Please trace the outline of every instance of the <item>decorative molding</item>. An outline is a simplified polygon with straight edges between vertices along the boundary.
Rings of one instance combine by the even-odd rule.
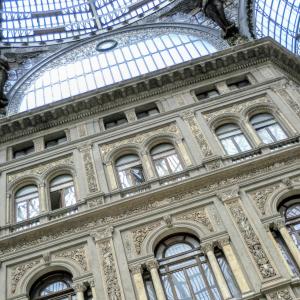
[[[89,191],[90,193],[97,192],[98,190],[98,186],[96,174],[94,164],[92,155],[91,150],[91,146],[86,146],[88,147],[81,148],[80,150],[83,160],[85,170],[88,186]]]
[[[22,264],[20,264],[13,268],[11,275],[11,293],[12,295],[15,294],[19,281],[22,279],[26,272],[30,270],[35,266],[40,263],[40,260],[35,260]]]
[[[164,127],[153,129],[150,131],[144,133],[138,134],[135,135],[129,138],[118,140],[118,141],[102,145],[100,147],[101,154],[104,156],[105,160],[108,160],[107,155],[114,149],[123,145],[132,144],[140,145],[141,144],[147,139],[156,135],[163,134],[171,134],[177,136],[175,137],[180,137],[181,135],[179,129],[176,125],[176,124],[173,123],[169,125]]]
[[[233,218],[236,223],[241,234],[254,260],[263,279],[271,278],[277,275],[277,274],[268,257],[261,243],[243,209],[238,199],[237,199],[226,202],[226,204]]]
[[[8,183],[10,183],[20,178],[27,176],[35,176],[42,177],[42,175],[46,174],[49,170],[56,167],[56,168],[62,166],[73,166],[73,158],[70,156],[59,160],[47,162],[39,165],[30,169],[25,170],[23,171],[19,171],[10,175],[9,173],[7,177]]]
[[[292,98],[286,90],[286,87],[281,87],[279,88],[275,88],[274,90],[281,98],[285,100],[292,109],[297,115],[300,119],[300,105],[297,101]],[[292,85],[286,84],[288,85],[286,86],[294,86]]]
[[[222,249],[224,246],[229,245],[230,245],[230,238],[228,237],[224,237],[222,238],[217,240],[217,245]]]
[[[88,271],[88,266],[87,262],[86,251],[84,246],[81,247],[72,249],[68,249],[55,253],[54,256],[56,258],[67,258],[72,260],[79,264],[83,271]]]
[[[105,286],[107,291],[108,299],[111,300],[121,300],[122,298],[122,294],[118,279],[117,272],[116,264],[113,253],[113,248],[111,239],[106,239],[99,243],[98,242],[99,247],[100,255],[102,262],[102,269],[104,274]]]
[[[265,216],[266,214],[266,204],[271,195],[280,187],[280,184],[274,184],[276,185],[271,185],[258,190],[250,194],[254,201],[255,205],[262,216]]]
[[[132,235],[133,241],[135,248],[137,254],[141,254],[142,245],[148,234],[152,231],[160,226],[161,226],[161,222],[159,221],[149,224],[143,225],[132,231]]]
[[[212,155],[213,153],[206,139],[199,126],[193,111],[187,111],[183,113],[183,119],[189,126],[199,145],[202,153],[204,157],[207,157]]]
[[[108,227],[100,230],[92,231],[90,234],[94,239],[96,243],[109,238],[112,238],[112,235],[114,230],[115,229],[111,226]]]
[[[270,300],[292,300],[296,299],[295,297],[291,295],[290,290],[288,288],[284,288],[286,289],[283,289],[267,294],[267,298]]]
[[[149,271],[152,269],[158,269],[159,267],[159,266],[158,262],[154,259],[153,259],[151,260],[150,260],[146,262],[146,266]]]
[[[190,211],[180,214],[176,216],[176,220],[184,220],[193,221],[202,225],[207,228],[209,232],[214,232],[214,229],[212,224],[209,218],[205,209],[206,208],[197,208]]]
[[[72,286],[76,293],[81,292],[81,293],[85,292],[85,291],[87,288],[85,284],[83,283],[75,283],[77,284],[73,284]]]
[[[142,272],[142,266],[139,264],[133,264],[135,265],[130,265],[129,268],[130,272],[134,275],[137,274],[141,274]]]
[[[238,198],[239,198],[239,187],[236,186],[229,189],[223,190],[220,191],[216,194],[219,199],[224,202]]]
[[[83,137],[87,136],[87,131],[86,124],[84,123],[82,123],[77,126],[78,135],[79,137]]]
[[[246,109],[251,106],[257,104],[265,104],[269,105],[273,103],[272,102],[269,98],[265,97],[261,97],[261,98],[254,100],[245,102],[245,101],[240,103],[234,104],[226,108],[211,112],[204,112],[203,115],[207,122],[211,122],[214,119],[218,117],[227,114],[231,113],[229,114],[237,113],[239,114]]]
[[[201,250],[206,254],[209,252],[213,252],[214,250],[214,244],[212,243],[204,243],[206,244],[201,244]]]

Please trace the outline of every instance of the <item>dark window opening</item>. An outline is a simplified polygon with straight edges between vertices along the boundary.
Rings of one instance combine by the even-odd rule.
[[[155,103],[150,103],[143,106],[139,107],[138,106],[135,110],[137,118],[138,119],[144,118],[147,117],[154,115],[159,114],[159,111]]]
[[[217,89],[213,88],[210,89],[202,91],[198,92],[196,92],[196,96],[198,100],[202,100],[207,98],[211,98],[219,95],[219,93]]]
[[[117,113],[110,116],[105,117],[103,120],[105,128],[105,129],[109,129],[118,126],[128,123],[127,119],[124,113]]]
[[[54,146],[62,144],[67,142],[67,138],[65,132],[63,131],[61,132],[56,132],[56,133],[45,136],[45,148],[47,148],[54,147]]]
[[[231,90],[235,90],[243,88],[247,86],[251,85],[251,84],[247,78],[244,78],[244,79],[230,83],[227,84],[229,89]]]
[[[14,146],[13,147],[13,158],[18,158],[29,154],[34,152],[34,145],[32,141],[30,141]]]

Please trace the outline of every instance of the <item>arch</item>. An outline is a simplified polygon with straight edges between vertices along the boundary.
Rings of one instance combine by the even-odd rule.
[[[23,175],[12,181],[8,183],[7,190],[12,194],[13,194],[19,189],[26,185],[30,184],[34,184],[38,186],[43,183],[43,178],[40,177],[34,174],[30,174],[32,175]]]
[[[115,146],[112,150],[105,155],[104,160],[105,163],[111,162],[115,163],[115,161],[119,159],[122,156],[128,154],[135,154],[141,158],[140,155],[142,149],[140,145],[136,143],[129,143],[125,145],[124,144]]]
[[[180,137],[175,134],[167,133],[163,133],[165,134],[160,133],[153,136],[151,136],[145,139],[146,140],[142,143],[141,147],[146,153],[150,153],[151,148],[152,148],[161,143],[171,143],[176,149],[176,139],[177,141]]]
[[[208,123],[209,127],[214,131],[219,127],[226,124],[227,123],[234,123],[238,126],[241,127],[242,125],[241,119],[241,115],[237,113],[229,113],[229,112],[221,115],[217,115],[211,118]]]
[[[69,174],[74,178],[72,179],[76,178],[77,172],[76,174],[76,170],[73,166],[67,165],[58,165],[60,166],[55,166],[51,167],[45,172],[43,176],[43,180],[47,183],[48,183],[55,177],[60,175],[64,173],[67,173]]]
[[[244,119],[249,121],[254,115],[262,113],[268,113],[274,115],[272,116],[277,115],[276,110],[277,112],[277,108],[271,103],[255,103],[251,105],[242,110],[241,114]]]

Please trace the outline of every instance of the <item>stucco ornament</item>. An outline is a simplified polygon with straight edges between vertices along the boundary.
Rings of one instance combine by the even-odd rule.
[[[210,232],[213,232],[214,230],[213,226],[206,212],[205,208],[197,208],[190,211],[180,214],[176,216],[176,220],[184,220],[193,221],[202,225]]]
[[[68,258],[74,261],[79,264],[81,268],[84,272],[88,271],[88,266],[87,262],[86,251],[84,246],[81,247],[73,249],[68,249],[58,252],[54,254],[54,257],[59,258]]]
[[[154,222],[150,224],[147,224],[143,226],[141,226],[136,229],[132,231],[132,237],[135,248],[137,254],[141,254],[142,245],[148,234],[156,228],[157,228],[162,225],[160,221],[157,222]]]
[[[249,250],[254,260],[263,279],[271,278],[277,275],[277,274],[261,244],[258,237],[255,232],[241,205],[237,199],[233,199],[226,203],[227,206],[234,219]]]
[[[211,149],[205,137],[200,128],[196,119],[193,111],[188,111],[183,113],[183,120],[187,123],[196,139],[200,147],[202,153],[204,157],[207,157],[212,155],[213,154]]]
[[[12,295],[15,294],[17,287],[18,284],[25,274],[35,266],[40,263],[40,260],[32,260],[34,261],[27,262],[23,264],[20,264],[13,268],[11,275],[11,293]]]
[[[290,300],[297,299],[293,297],[290,293],[289,289],[284,289],[274,292],[271,293],[267,295],[270,300]]]
[[[297,101],[292,98],[286,90],[285,87],[277,88],[276,87],[275,92],[285,100],[292,109],[297,115],[300,119],[300,105]]]

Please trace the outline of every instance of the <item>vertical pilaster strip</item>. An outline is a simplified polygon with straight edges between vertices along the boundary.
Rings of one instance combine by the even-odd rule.
[[[107,172],[111,187],[112,190],[116,190],[118,187],[117,182],[113,168],[113,167],[111,162],[107,162],[106,165]]]
[[[44,212],[47,211],[46,194],[46,190],[45,183],[40,183],[39,186],[39,190],[40,206],[40,212]]]
[[[88,187],[88,191],[91,193],[93,193],[99,191],[99,190],[96,173],[95,169],[94,162],[91,149],[91,145],[87,145],[79,149],[81,153],[84,165],[85,172],[87,180]]]
[[[113,230],[110,226],[100,231],[96,231],[91,233],[91,235],[94,239],[96,243],[98,249],[99,257],[101,264],[101,268],[103,275],[104,281],[104,285],[107,295],[107,299],[112,300],[123,300],[124,298],[121,284],[118,275],[119,273],[117,265],[115,252],[113,244],[112,235]]]
[[[222,295],[225,300],[232,298],[231,293],[228,287],[225,279],[213,251],[213,245],[209,243],[201,246],[202,249],[205,253],[208,259],[217,282],[220,289]]]
[[[263,280],[266,280],[273,277],[277,276],[277,272],[272,264],[259,239],[252,225],[245,212],[243,207],[237,190],[234,189],[229,191],[224,191],[218,194],[219,198],[223,201],[226,207],[229,211],[252,257]]]
[[[191,160],[186,149],[185,145],[182,140],[178,140],[177,143],[178,148],[180,152],[180,155],[184,161],[186,166],[191,166],[192,164]]]
[[[141,158],[142,162],[145,167],[145,168],[144,172],[145,171],[149,179],[151,179],[155,177],[155,175],[152,168],[149,157],[145,152],[144,152],[141,153]]]
[[[230,242],[229,238],[224,238],[226,239],[219,240],[218,243],[222,250],[231,269],[242,294],[244,294],[250,291],[250,289],[243,272],[237,259],[236,255],[235,255],[231,245]]]
[[[131,271],[134,283],[138,298],[138,300],[148,300],[147,294],[146,292],[144,283],[142,275],[141,265],[133,265],[131,266],[130,267],[130,271]]]
[[[150,261],[149,260],[146,264],[149,271],[151,275],[152,280],[156,294],[157,298],[157,300],[166,300],[165,294],[164,291],[160,278],[158,271],[158,263],[154,260]]]

